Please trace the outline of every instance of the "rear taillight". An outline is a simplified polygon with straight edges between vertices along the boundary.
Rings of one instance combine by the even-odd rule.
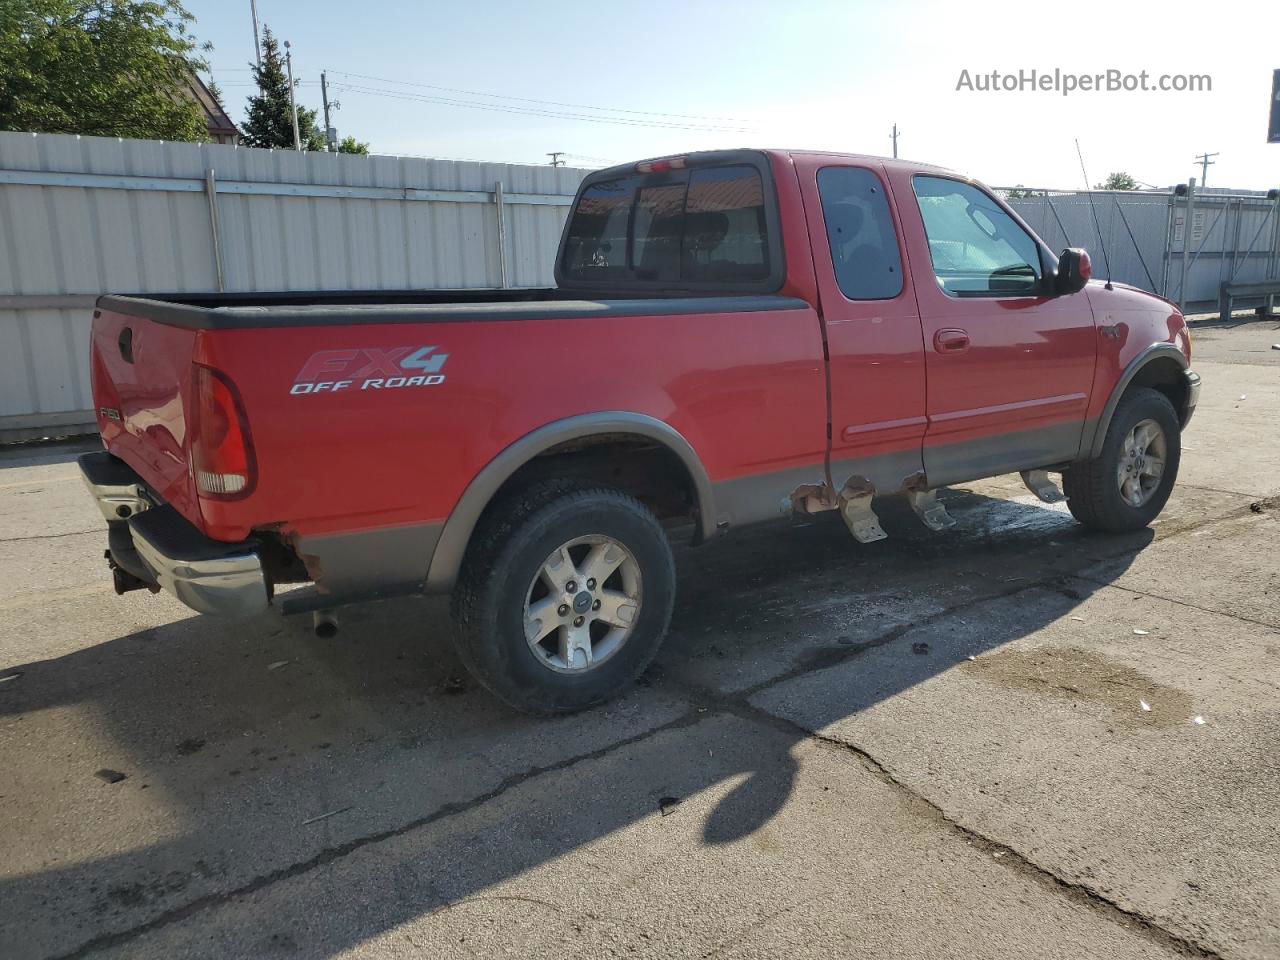
[[[193,367],[194,383],[194,423],[192,433],[192,457],[197,489],[201,495],[217,499],[237,499],[250,494],[256,481],[256,464],[247,419],[234,387],[224,375],[213,369],[195,363]]]

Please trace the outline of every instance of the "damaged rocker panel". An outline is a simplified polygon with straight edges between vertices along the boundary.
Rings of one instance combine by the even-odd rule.
[[[854,538],[860,543],[870,543],[888,538],[872,508],[872,500],[876,493],[875,487],[865,478],[856,477],[847,482],[840,492],[839,499],[841,516]]]
[[[822,463],[709,484],[710,501],[714,503],[717,528],[753,524],[783,514],[838,511],[854,538],[866,544],[887,538],[872,505],[875,496],[905,494],[912,509],[928,529],[940,531],[956,524],[936,495],[937,487],[1003,473],[1010,449],[1027,444],[1029,431],[1001,437],[995,445],[971,443],[908,449],[830,463],[829,481]],[[311,588],[282,594],[276,601],[285,612],[295,612],[431,589],[428,571],[442,535],[443,523],[427,523],[340,534],[288,537],[315,582]],[[1021,472],[1026,486],[1046,503],[1060,502],[1062,494],[1043,468]],[[1060,456],[1061,447],[1080,436],[1080,421],[1051,428],[1046,457]],[[931,488],[924,461],[941,453],[949,470],[945,479]]]
[[[1065,499],[1063,492],[1049,477],[1048,471],[1043,469],[1021,471],[1020,475],[1027,488],[1043,502],[1052,504],[1061,502]]]
[[[981,479],[1008,471],[1010,462],[1066,463],[1078,456],[1081,433],[1086,424],[1077,420],[1053,424],[1034,430],[1017,431],[984,441],[938,445],[831,464],[831,483],[813,479],[814,467],[714,485],[718,507],[729,508],[719,513],[720,519],[735,523],[749,523],[762,518],[756,515],[759,502],[778,502],[777,497],[762,497],[754,504],[746,502],[748,493],[764,493],[763,484],[778,484],[782,513],[813,513],[837,509],[856,540],[865,544],[887,538],[872,506],[874,496],[905,494],[911,507],[926,527],[937,532],[956,525],[935,491],[947,485]],[[1059,503],[1065,498],[1061,490],[1049,477],[1048,467],[1020,471],[1024,484],[1044,503]],[[925,461],[931,461],[940,476],[930,477],[925,471]]]
[[[910,505],[923,524],[931,530],[940,531],[955,526],[956,521],[947,511],[943,503],[937,499],[936,491],[931,489],[908,490],[907,496]]]

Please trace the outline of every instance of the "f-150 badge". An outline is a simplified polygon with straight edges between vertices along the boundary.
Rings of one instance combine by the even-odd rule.
[[[319,351],[311,355],[299,371],[290,390],[290,395],[303,395],[326,392],[381,390],[439,385],[446,381],[442,371],[449,354],[435,353],[437,346],[406,347],[370,348]]]

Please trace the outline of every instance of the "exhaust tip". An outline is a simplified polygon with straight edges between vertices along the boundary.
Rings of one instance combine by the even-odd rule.
[[[332,613],[318,611],[313,614],[313,631],[316,637],[322,639],[331,639],[337,636],[339,628],[338,620]]]

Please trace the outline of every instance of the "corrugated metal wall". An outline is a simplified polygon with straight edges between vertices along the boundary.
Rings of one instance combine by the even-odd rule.
[[[1181,301],[1190,309],[1210,309],[1217,304],[1221,283],[1260,281],[1276,275],[1280,257],[1280,224],[1275,202],[1260,196],[1227,196],[1211,193],[1197,194],[1191,208],[1191,231],[1186,233],[1187,200],[1165,193],[1095,191],[1091,208],[1089,193],[1040,193],[1027,197],[1008,197],[1008,202],[1054,250],[1076,245],[1090,250],[1095,278],[1105,276],[1108,257],[1112,278]],[[1184,243],[1187,251],[1186,285],[1183,293],[1182,270]],[[1105,246],[1105,255],[1093,217],[1095,209]]]
[[[1109,257],[1113,279],[1162,293],[1162,273],[1164,265],[1169,198],[1165,195],[1132,194],[1128,195],[1107,193],[1095,195],[1098,219]],[[1094,276],[1102,277],[1106,271],[1087,193],[1009,199],[1010,204],[1051,248],[1057,251],[1069,246],[1086,247],[1094,262]]]
[[[505,286],[549,286],[563,219],[584,171],[554,167],[258,150],[215,145],[0,132],[0,441],[72,432],[93,426],[88,378],[88,333],[93,297],[106,292],[187,292],[334,289],[483,288]],[[505,203],[494,203],[499,182]],[[210,199],[216,201],[216,233]]]

